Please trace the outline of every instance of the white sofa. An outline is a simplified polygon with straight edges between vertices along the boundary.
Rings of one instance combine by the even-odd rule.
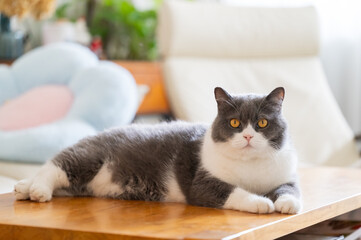
[[[164,59],[163,71],[169,100],[175,116],[181,119],[192,121],[212,121],[216,113],[213,92],[214,87],[220,86],[233,93],[268,93],[276,87],[283,86],[286,90],[284,105],[284,114],[289,123],[290,131],[302,165],[320,165],[351,166],[359,161],[352,131],[345,120],[330,90],[319,59],[319,31],[318,16],[313,6],[290,8],[238,7],[213,3],[178,1],[165,1],[160,16],[159,39],[160,49]]]
[[[13,187],[16,182],[16,180],[11,178],[0,176],[0,194],[3,193],[11,192],[13,189]]]
[[[5,161],[0,161],[0,194],[2,193],[11,192],[13,189],[14,184],[19,180],[27,178],[29,178],[35,175],[40,168],[42,164],[31,164],[17,163],[13,163]]]

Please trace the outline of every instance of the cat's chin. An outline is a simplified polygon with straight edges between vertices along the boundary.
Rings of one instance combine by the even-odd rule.
[[[252,144],[248,144],[244,145],[235,147],[239,149],[243,152],[248,152],[253,151],[251,152],[256,151],[260,151],[257,146],[256,146]]]
[[[264,155],[267,151],[268,153],[268,149],[261,148],[250,145],[248,145],[243,147],[239,149],[238,150],[239,154],[242,155],[242,159],[245,160],[249,159],[252,160],[255,158],[259,158],[259,157]]]
[[[253,146],[248,145],[246,146],[241,148],[240,151],[244,154],[251,153],[253,153],[251,154],[256,153],[260,151]]]
[[[241,149],[248,150],[246,151],[253,149],[255,149],[255,147],[249,144],[247,144],[247,145],[241,148]]]

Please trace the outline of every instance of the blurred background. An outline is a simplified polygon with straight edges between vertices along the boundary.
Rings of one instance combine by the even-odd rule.
[[[101,58],[106,59],[117,59],[151,61],[156,61],[161,58],[157,50],[156,32],[157,26],[157,12],[163,0],[59,0],[55,1],[35,0],[14,0],[10,1],[2,0],[1,7],[1,33],[4,39],[4,32],[11,31],[17,40],[22,42],[12,56],[3,53],[0,58],[5,59],[17,58],[23,53],[42,45],[60,41],[68,41],[77,42],[87,46]],[[253,1],[231,0],[202,0],[208,2],[219,2],[230,5],[258,5],[270,7],[294,6],[306,4],[315,5],[319,14],[321,26],[321,50],[320,55],[324,70],[334,95],[344,115],[352,129],[356,133],[361,132],[361,17],[359,11],[361,7],[360,1],[354,0],[345,1],[337,0],[291,1]],[[8,2],[12,2],[11,6],[18,5],[17,8],[10,9]],[[28,6],[34,6],[33,10]],[[0,45],[0,49],[5,47]]]

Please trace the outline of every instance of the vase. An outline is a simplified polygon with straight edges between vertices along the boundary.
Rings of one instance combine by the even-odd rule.
[[[0,14],[0,59],[12,60],[17,58],[23,54],[24,52],[24,33],[20,31],[11,31],[10,28],[10,18],[5,15],[1,13]]]

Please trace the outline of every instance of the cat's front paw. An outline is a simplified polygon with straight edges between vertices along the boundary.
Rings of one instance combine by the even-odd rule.
[[[33,184],[30,188],[30,199],[33,201],[42,202],[46,202],[51,200],[52,196],[52,191],[50,187],[46,185],[37,184]]]
[[[18,182],[14,187],[14,193],[17,201],[18,200],[25,200],[30,198],[29,193],[29,189],[32,181],[28,179],[26,179]]]
[[[271,213],[275,211],[275,207],[273,202],[268,198],[259,196],[253,196],[249,199],[248,200],[248,207],[247,205],[245,209],[247,212],[258,213],[262,213],[260,214],[267,213]]]
[[[275,202],[274,204],[277,212],[283,213],[286,214],[294,214],[298,213],[301,209],[302,207],[300,199],[294,196],[289,194],[284,194],[286,195],[281,195]]]

